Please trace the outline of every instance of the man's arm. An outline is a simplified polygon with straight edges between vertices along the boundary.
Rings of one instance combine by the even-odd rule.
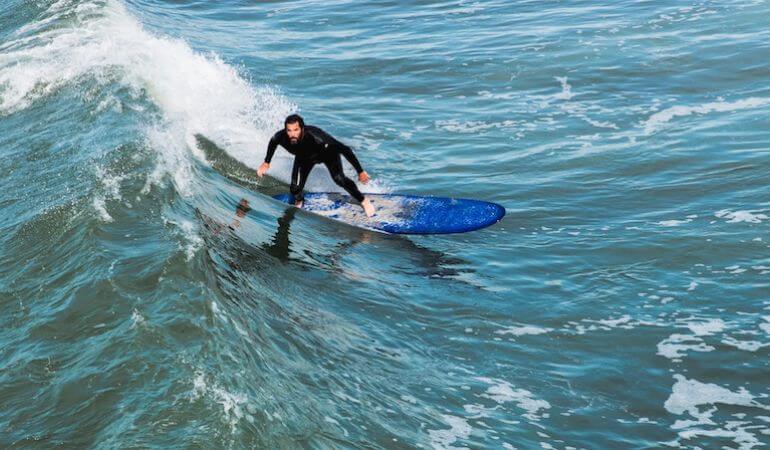
[[[365,171],[357,158],[351,148],[345,145],[333,138],[331,138],[334,142],[337,149],[350,163],[354,167],[358,174],[359,181],[365,184],[370,181],[370,177],[366,171]]]
[[[280,131],[272,136],[268,144],[266,156],[264,161],[269,164],[270,164],[273,156],[275,152],[279,141],[279,137]]]
[[[257,170],[257,174],[260,178],[266,173],[270,166],[270,163],[275,152],[279,141],[279,137],[280,131],[273,135],[270,140],[268,144],[266,156],[264,161]]]
[[[338,150],[348,161],[355,169],[359,174],[365,171],[354,153],[351,148],[345,145],[340,142],[335,140],[335,144]]]

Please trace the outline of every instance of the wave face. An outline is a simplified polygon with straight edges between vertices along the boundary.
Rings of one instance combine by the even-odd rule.
[[[616,2],[611,5],[504,2],[220,2],[141,0],[7,0],[0,8],[0,263],[0,446],[4,448],[523,448],[760,447],[770,432],[767,369],[770,328],[767,175],[770,170],[770,75],[767,3],[747,1],[674,5],[664,2]],[[267,196],[286,191],[292,159],[280,149],[267,179],[253,176],[269,138],[294,110],[351,145],[375,181],[368,190],[476,198],[502,203],[510,213],[493,228],[462,235],[406,238],[375,234],[285,208]],[[338,190],[322,168],[308,182],[308,190]]]

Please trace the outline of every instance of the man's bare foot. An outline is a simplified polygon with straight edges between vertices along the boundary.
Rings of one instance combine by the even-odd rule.
[[[362,206],[365,212],[368,217],[372,217],[375,213],[375,209],[368,198],[364,198],[361,202],[361,206]]]
[[[298,208],[302,208],[303,205],[303,201],[298,201],[300,202],[295,202],[295,206]]]

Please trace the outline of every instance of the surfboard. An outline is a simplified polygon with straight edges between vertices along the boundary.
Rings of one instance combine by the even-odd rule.
[[[304,198],[303,210],[358,227],[394,234],[438,234],[461,233],[485,228],[501,220],[505,214],[505,208],[498,204],[483,201],[457,198],[388,194],[366,194],[376,209],[376,214],[370,218],[366,216],[359,204],[348,195],[336,193],[305,193]],[[277,200],[287,203],[293,203],[293,198],[289,193],[272,196]]]

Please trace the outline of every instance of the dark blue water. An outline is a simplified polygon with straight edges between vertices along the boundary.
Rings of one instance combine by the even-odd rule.
[[[136,0],[7,0],[0,8],[0,200],[0,446],[9,448],[757,448],[770,441],[770,298],[769,203],[770,141],[770,6],[765,2],[462,2],[219,2]],[[291,156],[279,149],[267,180],[254,177],[269,138],[293,111],[352,146],[373,180],[367,191],[465,197],[501,203],[509,214],[492,228],[461,235],[400,237],[368,232],[287,208],[268,197],[286,190]],[[308,191],[338,190],[321,167],[309,178]],[[252,210],[239,216],[235,205],[245,201]]]

